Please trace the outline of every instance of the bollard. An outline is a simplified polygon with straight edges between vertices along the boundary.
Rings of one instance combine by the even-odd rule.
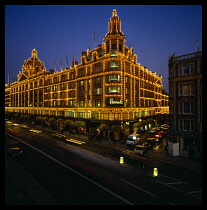
[[[156,177],[158,176],[158,168],[154,168],[153,172],[153,176]]]
[[[124,158],[122,157],[120,157],[120,164],[123,164],[124,162]]]

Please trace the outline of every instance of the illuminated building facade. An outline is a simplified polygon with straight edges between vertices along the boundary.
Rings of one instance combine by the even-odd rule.
[[[32,56],[23,63],[22,71],[18,75],[18,81],[10,84],[10,102],[6,106],[6,111],[44,115],[49,115],[65,117],[87,119],[103,121],[120,121],[138,120],[147,117],[156,116],[157,113],[168,114],[169,110],[168,105],[168,97],[163,88],[162,81],[162,77],[142,66],[137,61],[137,55],[133,53],[133,48],[125,46],[125,36],[121,30],[121,21],[117,14],[116,10],[113,10],[112,15],[108,23],[108,32],[104,38],[104,42],[96,48],[92,50],[83,51],[80,65],[77,61],[73,61],[71,68],[66,68],[59,72],[53,70],[47,71],[43,63],[38,59],[36,49],[32,50]]]

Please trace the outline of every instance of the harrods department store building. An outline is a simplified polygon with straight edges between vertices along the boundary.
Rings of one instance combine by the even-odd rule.
[[[19,81],[11,83],[6,87],[6,111],[42,115],[49,115],[79,119],[85,119],[103,122],[104,121],[138,121],[141,119],[151,118],[155,116],[159,113],[164,114],[168,114],[169,110],[168,103],[168,96],[163,89],[162,80],[162,76],[160,76],[137,63],[137,55],[133,53],[133,48],[125,46],[125,36],[121,29],[121,21],[117,14],[116,10],[113,10],[112,15],[108,23],[108,31],[104,38],[104,42],[96,48],[92,50],[83,51],[80,64],[74,60],[71,67],[64,69],[59,72],[52,70],[47,71],[43,63],[38,57],[37,51],[33,49],[30,58],[24,61],[22,69],[17,76]]]

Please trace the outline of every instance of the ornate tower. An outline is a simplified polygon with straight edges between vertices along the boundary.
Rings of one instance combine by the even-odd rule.
[[[117,16],[117,12],[115,8],[112,13],[112,17],[110,19],[108,23],[108,33],[105,35],[104,40],[106,47],[106,53],[121,52],[123,53],[124,46],[125,40],[125,36],[123,32],[121,30],[121,21],[119,17]]]
[[[39,74],[41,74],[46,71],[46,69],[43,62],[39,60],[39,58],[37,56],[38,54],[36,49],[34,49],[31,51],[31,55],[32,55],[29,59],[25,60],[23,65],[22,68],[22,74],[19,74],[19,78],[23,79],[38,75]],[[23,77],[21,76],[24,75]]]

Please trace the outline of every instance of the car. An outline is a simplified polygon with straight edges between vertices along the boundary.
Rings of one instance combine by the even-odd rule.
[[[5,122],[8,124],[12,124],[14,122],[8,121]]]
[[[143,145],[149,148],[153,148],[154,147],[156,142],[156,138],[147,138],[145,143]]]
[[[23,151],[18,147],[12,147],[14,148],[9,148],[8,151],[8,155],[9,153],[12,157],[21,156],[23,155]]]
[[[168,132],[162,131],[159,132],[159,133],[155,135],[156,138],[160,138],[163,139],[167,133]]]
[[[30,129],[30,131],[38,133],[42,133],[43,132],[38,130],[32,129]]]
[[[127,145],[134,145],[138,144],[138,143],[140,139],[140,134],[130,134],[128,137],[127,141],[126,142]]]
[[[27,125],[23,124],[21,124],[20,127],[23,128],[29,128]]]
[[[134,148],[134,153],[140,155],[144,155],[147,151],[148,148],[146,146],[142,145],[136,145],[135,150]]]
[[[156,128],[152,128],[150,131],[151,134],[153,134],[157,132],[157,129]]]
[[[15,123],[11,124],[14,126],[19,126],[19,124]]]

